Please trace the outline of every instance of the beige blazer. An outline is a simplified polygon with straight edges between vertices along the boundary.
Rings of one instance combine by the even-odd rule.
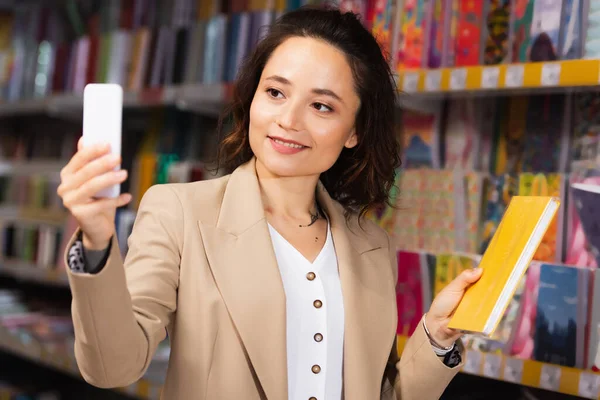
[[[129,242],[129,250],[124,264],[114,237],[108,262],[97,275],[68,273],[73,296],[72,311],[75,329],[75,354],[79,368],[86,381],[100,387],[121,387],[131,384],[143,376],[159,343],[168,331],[172,352],[161,398],[169,400],[252,400],[256,399],[285,400],[287,395],[286,326],[285,295],[261,202],[255,164],[252,160],[226,177],[194,183],[154,185],[143,197]],[[438,399],[459,368],[447,368],[434,354],[421,325],[407,343],[399,361],[396,346],[396,256],[385,232],[371,222],[364,223],[362,232],[354,218],[347,226],[340,204],[332,200],[320,184],[317,197],[329,219],[338,260],[345,312],[344,375],[345,400],[397,399],[408,400]],[[384,370],[388,362],[399,370],[398,380],[381,390]]]

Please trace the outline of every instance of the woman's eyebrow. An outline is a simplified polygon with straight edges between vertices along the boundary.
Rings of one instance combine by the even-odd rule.
[[[311,90],[314,94],[329,96],[342,103],[345,103],[340,96],[333,91],[329,89],[321,88],[315,88]],[[292,82],[286,78],[278,75],[272,75],[264,79],[266,80],[270,80],[278,82],[285,85],[293,86]]]

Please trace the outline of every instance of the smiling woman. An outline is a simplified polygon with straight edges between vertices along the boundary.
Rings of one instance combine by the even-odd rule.
[[[384,231],[362,215],[370,208],[386,202],[399,163],[398,144],[394,131],[395,88],[389,67],[376,41],[355,14],[328,9],[304,8],[285,14],[273,26],[242,67],[234,87],[234,101],[229,111],[235,126],[224,138],[219,153],[220,165],[233,172],[223,177],[207,181],[152,186],[143,196],[131,234],[126,258],[123,262],[114,230],[115,209],[131,200],[127,194],[115,199],[93,199],[96,192],[125,179],[111,171],[119,160],[111,159],[108,146],[81,147],[62,172],[58,192],[81,228],[72,236],[65,259],[72,293],[76,359],[83,376],[89,383],[104,387],[124,387],[143,376],[159,343],[168,335],[171,346],[169,365],[162,395],[164,399],[191,400],[342,400],[437,400],[461,366],[460,333],[446,327],[467,286],[478,279],[479,273],[465,272],[441,291],[399,357],[396,344],[397,312],[396,300],[397,264],[395,245]]]
[[[230,172],[255,156],[269,164],[269,171],[284,176],[320,174],[321,181],[330,194],[350,212],[365,213],[368,209],[385,203],[394,181],[396,167],[400,165],[399,146],[395,133],[394,113],[396,90],[390,68],[373,36],[365,29],[355,14],[317,8],[305,8],[286,14],[275,24],[241,68],[234,90],[233,103],[226,114],[233,117],[235,128],[224,137],[219,154],[220,165]],[[258,157],[263,154],[274,156]]]
[[[314,175],[329,170],[337,160],[343,148],[355,148],[357,140],[354,124],[360,101],[354,88],[352,71],[343,53],[326,42],[307,37],[292,37],[283,42],[274,52],[265,66],[250,108],[249,140],[251,149],[258,160],[264,160],[266,169],[279,176]],[[285,157],[289,155],[298,155],[295,157]]]

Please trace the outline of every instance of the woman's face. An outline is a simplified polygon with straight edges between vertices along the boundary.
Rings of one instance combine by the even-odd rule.
[[[326,171],[333,165],[344,147],[350,148],[356,146],[355,120],[360,102],[354,88],[354,82],[351,69],[343,53],[326,42],[311,38],[293,37],[286,40],[273,52],[264,69],[250,108],[249,137],[250,145],[259,163],[270,173],[276,176],[317,176]]]

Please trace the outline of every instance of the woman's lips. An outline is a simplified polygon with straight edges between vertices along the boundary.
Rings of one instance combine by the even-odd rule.
[[[279,153],[288,155],[292,154],[296,154],[308,148],[308,147],[294,141],[287,140],[277,137],[268,136],[272,146]]]

